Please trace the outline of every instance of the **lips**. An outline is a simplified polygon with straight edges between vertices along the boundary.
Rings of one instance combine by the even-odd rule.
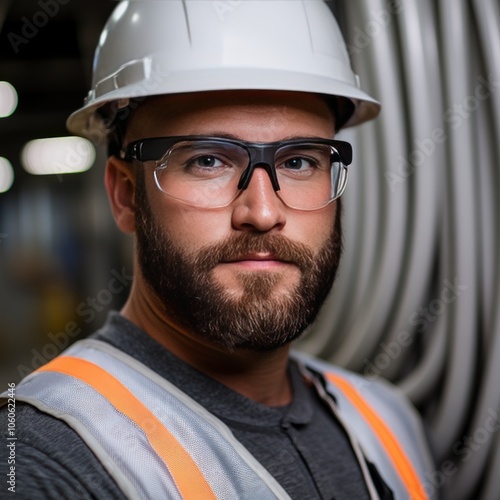
[[[231,265],[244,270],[253,271],[275,271],[282,270],[283,266],[292,265],[297,265],[292,262],[284,259],[274,253],[268,252],[259,252],[257,253],[246,253],[233,258],[222,260],[218,265]]]
[[[270,253],[264,252],[265,253],[258,252],[260,253],[250,253],[246,254],[233,258],[224,260],[223,263],[230,263],[248,261],[257,261],[255,262],[263,261],[261,262],[271,261],[289,263],[288,261],[279,257],[274,254],[269,252]]]

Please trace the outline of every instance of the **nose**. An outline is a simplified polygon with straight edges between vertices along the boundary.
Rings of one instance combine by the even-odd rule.
[[[235,228],[242,230],[250,230],[262,232],[267,232],[274,230],[281,229],[286,224],[285,207],[277,195],[274,189],[269,175],[265,168],[256,167],[246,189],[244,189],[234,202],[232,216],[232,223]]]

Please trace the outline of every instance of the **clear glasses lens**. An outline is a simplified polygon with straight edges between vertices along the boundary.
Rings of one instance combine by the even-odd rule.
[[[246,148],[232,142],[203,140],[180,142],[171,148],[157,164],[155,171],[155,179],[159,189],[174,198],[196,207],[205,208],[214,208],[226,206],[234,200],[239,193],[238,184],[243,173],[250,164],[250,155]],[[277,194],[287,206],[300,210],[315,210],[323,207],[342,194],[347,180],[347,168],[341,163],[339,155],[332,146],[305,142],[300,144],[286,145],[276,150],[274,161],[280,188]]]
[[[158,187],[167,194],[177,199],[198,207],[216,207],[228,205],[236,195],[239,177],[249,163],[249,157],[247,151],[239,146],[228,142],[196,141],[184,141],[173,146],[159,162],[155,172],[155,177]]]
[[[347,169],[340,161],[340,157],[333,147],[327,145],[310,143],[298,144],[300,145],[285,146],[277,151],[275,158],[275,165],[280,186],[279,196],[287,206],[301,210],[315,210],[323,207],[342,194],[345,185]]]

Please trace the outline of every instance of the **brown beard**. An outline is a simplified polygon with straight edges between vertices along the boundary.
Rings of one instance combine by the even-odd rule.
[[[136,230],[139,264],[144,279],[163,304],[164,312],[182,327],[210,342],[225,346],[228,350],[245,349],[258,352],[271,351],[297,339],[304,330],[316,317],[333,284],[339,263],[342,249],[341,226],[341,207],[338,201],[335,224],[326,241],[316,254],[306,245],[290,241],[282,235],[247,232],[231,236],[221,242],[200,249],[193,258],[176,245],[158,223],[152,213],[147,197],[142,173],[138,171],[136,191]],[[243,294],[239,297],[233,297],[213,278],[213,270],[219,263],[236,259],[244,255],[258,252],[268,252],[278,259],[294,264],[300,270],[300,282],[287,293],[272,296],[277,283],[283,277],[277,272],[242,272],[237,276],[243,287]]]

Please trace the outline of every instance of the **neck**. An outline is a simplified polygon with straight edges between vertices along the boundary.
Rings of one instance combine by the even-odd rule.
[[[292,399],[292,392],[287,370],[289,347],[286,346],[271,352],[254,352],[246,350],[231,350],[223,346],[211,344],[198,337],[196,333],[184,330],[174,323],[152,299],[148,300],[148,294],[137,293],[137,285],[135,282],[130,297],[120,313],[134,323],[159,343],[179,358],[199,371],[211,377],[235,391],[266,406],[282,406],[290,403]]]

